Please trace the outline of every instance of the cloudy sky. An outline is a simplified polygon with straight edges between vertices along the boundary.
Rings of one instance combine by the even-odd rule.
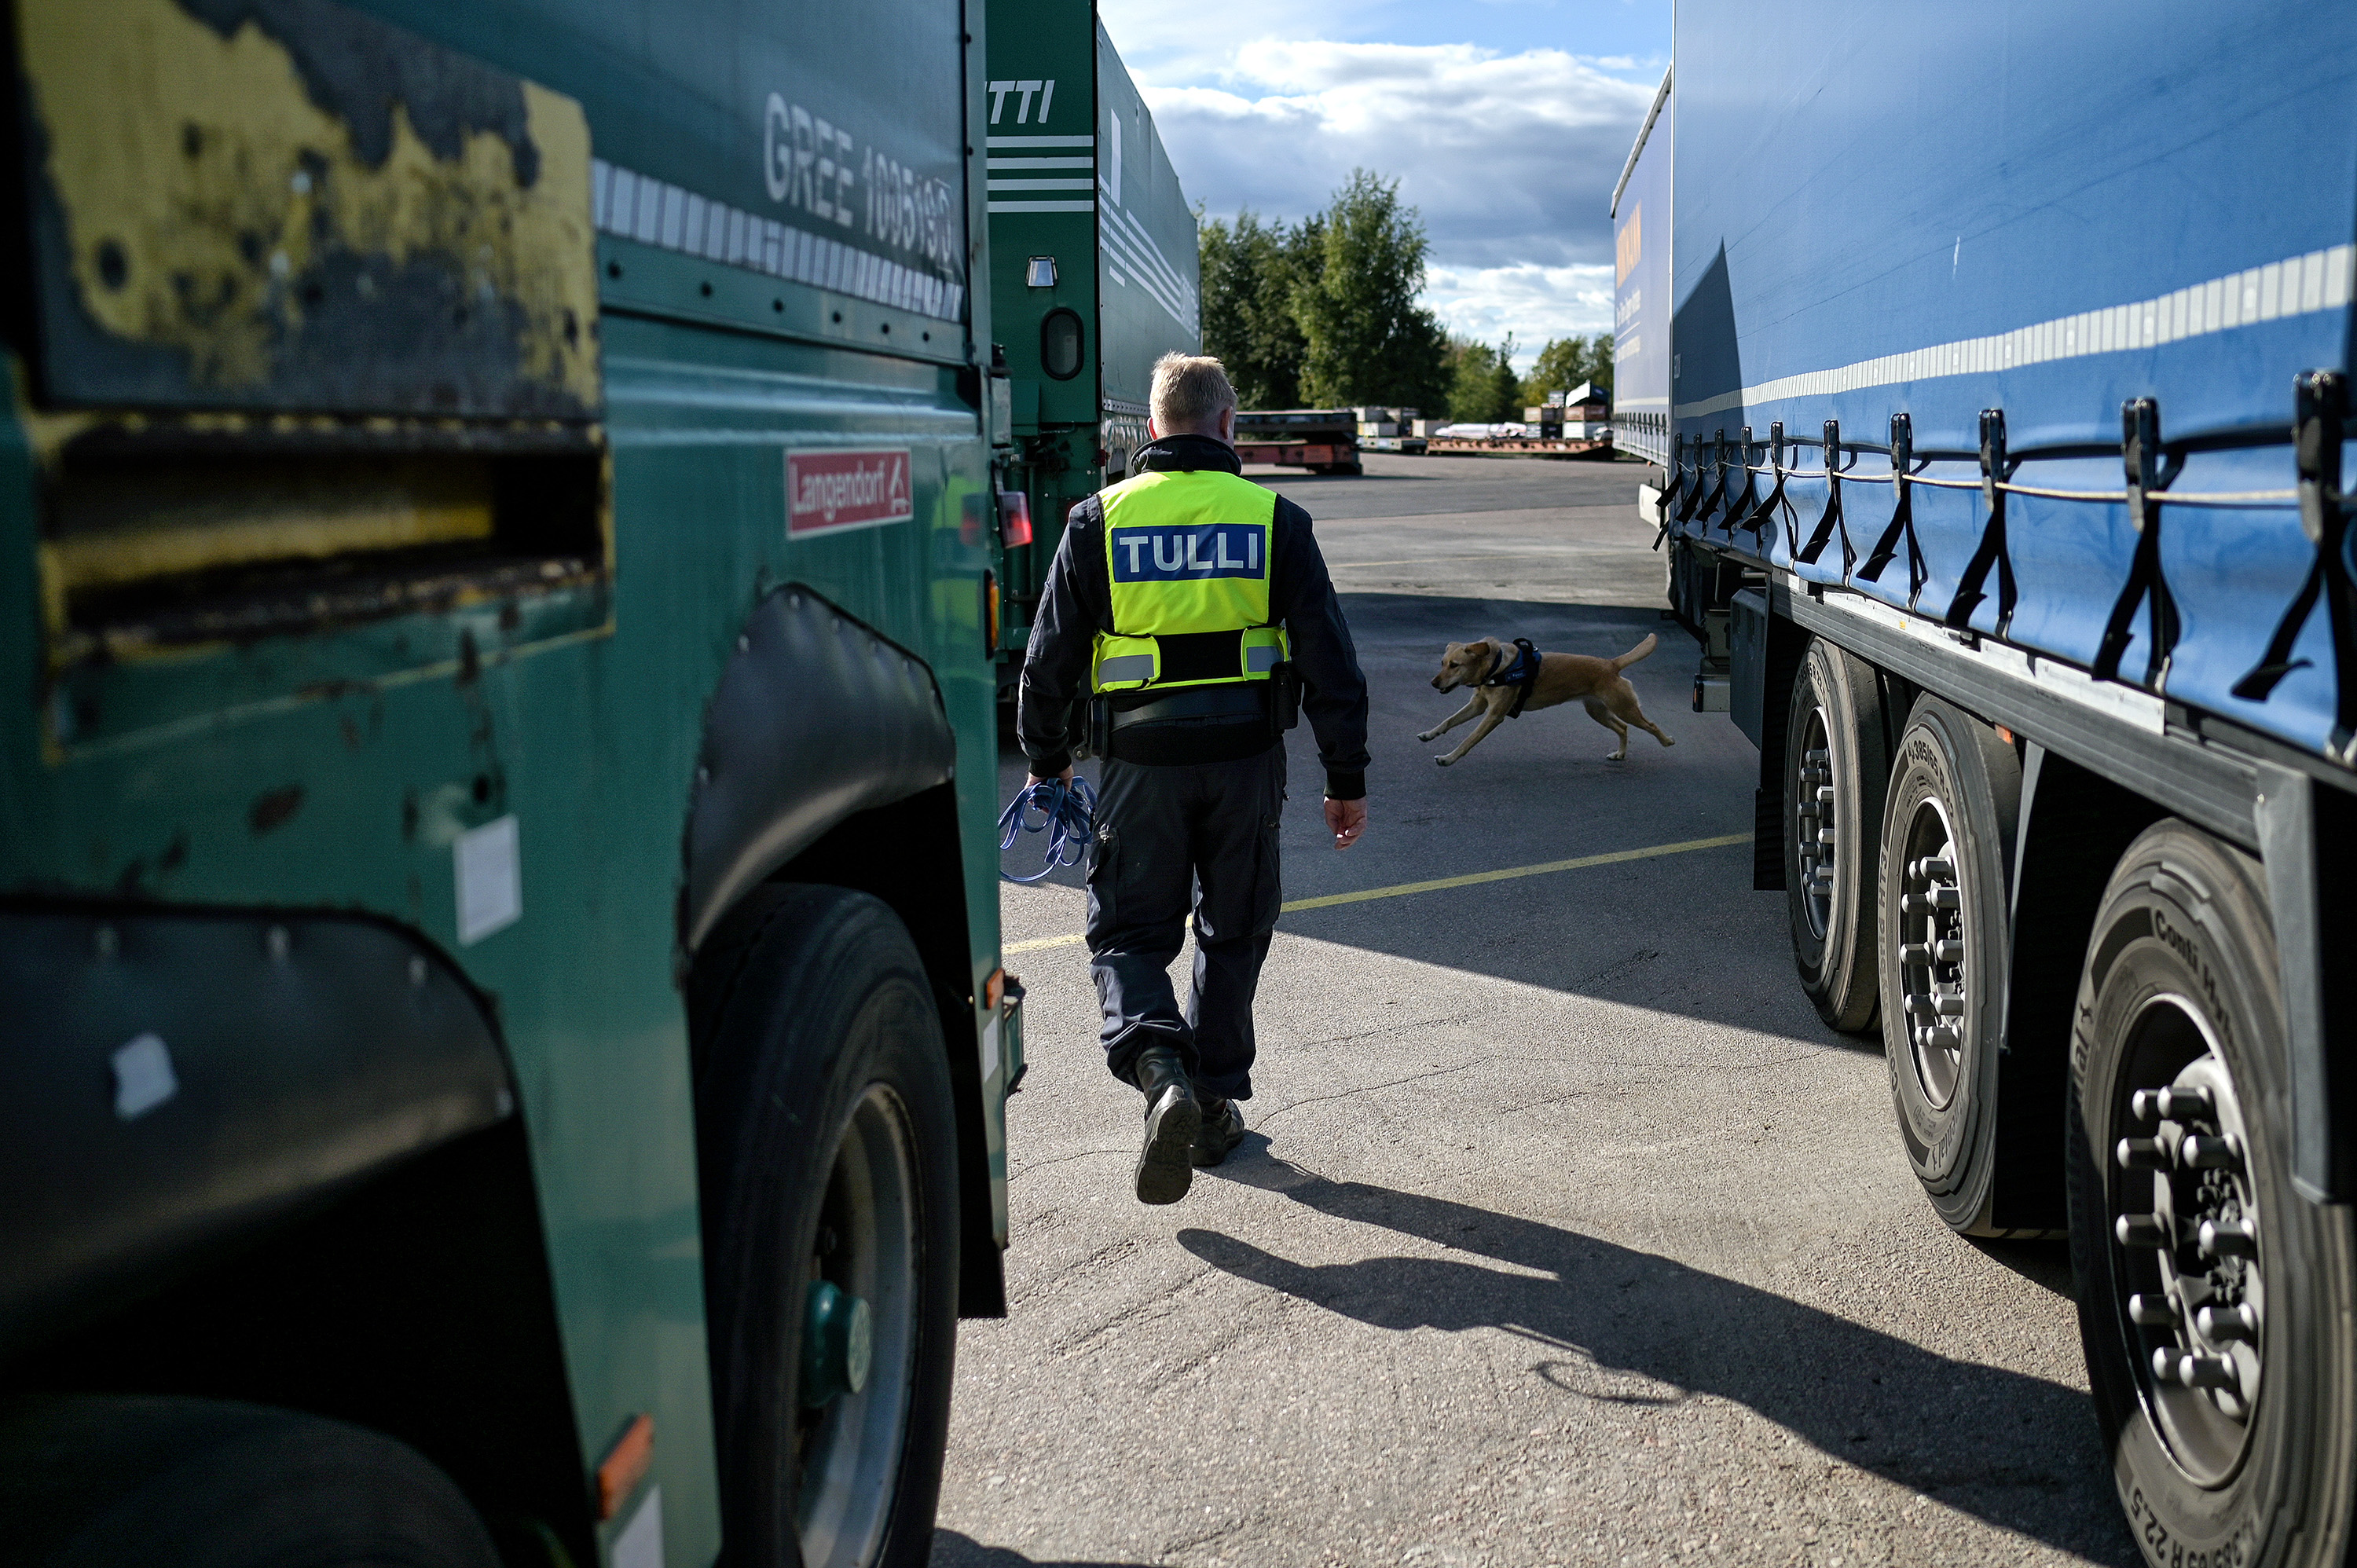
[[[1400,179],[1403,198],[1420,209],[1433,247],[1427,300],[1451,328],[1493,343],[1512,330],[1524,368],[1546,338],[1608,329],[1611,317],[1611,241],[1606,204],[1670,53],[1670,0],[1352,0],[1315,5],[1291,0],[1099,0],[1106,28],[1146,96],[1185,189],[1218,218],[1243,209],[1292,220],[1322,207],[1354,166]]]

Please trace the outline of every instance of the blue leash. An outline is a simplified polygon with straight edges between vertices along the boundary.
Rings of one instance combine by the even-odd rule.
[[[1045,832],[1050,834],[1043,870],[1030,876],[1015,876],[1001,869],[1002,881],[1021,884],[1037,883],[1061,868],[1080,864],[1092,836],[1096,795],[1087,779],[1076,775],[1069,787],[1060,779],[1049,779],[1028,786],[1012,800],[999,819],[1002,854],[1013,848],[1022,833]]]

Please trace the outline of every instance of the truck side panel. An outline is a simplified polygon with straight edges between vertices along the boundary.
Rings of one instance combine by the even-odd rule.
[[[1751,430],[1750,461],[1770,470],[1772,424],[1783,426],[1786,504],[1771,521],[1740,507],[1733,542],[1798,571],[1990,632],[2084,666],[2094,662],[2137,544],[2125,504],[2008,494],[1997,559],[1974,559],[1990,536],[1980,479],[1984,410],[1996,409],[2014,483],[2090,493],[2122,490],[2122,403],[2154,399],[2163,442],[2211,444],[2187,456],[2174,489],[2272,500],[2167,511],[2158,564],[2183,620],[2164,673],[2169,694],[2308,747],[2325,745],[2334,722],[2333,655],[2322,614],[2310,617],[2289,674],[2264,699],[2235,695],[2315,558],[2290,502],[2292,464],[2285,440],[2297,373],[2348,365],[2357,214],[2357,144],[2339,110],[2357,63],[2357,17],[2302,11],[2266,27],[2186,4],[2139,16],[2139,34],[2169,40],[2159,73],[2090,70],[2119,41],[2112,21],[2085,10],[2007,4],[1950,29],[1845,3],[1813,7],[1803,26],[1720,3],[1682,6],[1678,19],[1674,413],[1685,447],[1682,506],[1719,484],[1709,444]],[[1912,486],[1910,532],[1895,519],[1890,485],[1843,484],[1846,532],[1801,563],[1828,496],[1813,442],[1837,419],[1845,443],[1885,446],[1894,414],[1908,414],[1923,483]],[[2124,675],[2160,685],[2149,617],[2138,618]],[[1855,476],[1889,474],[1871,456]],[[1718,499],[1744,493],[1739,471]]]
[[[76,442],[152,439],[158,421],[45,407],[24,341],[6,367],[17,392],[0,446],[0,649],[14,691],[0,759],[0,889],[26,900],[131,898],[260,911],[358,911],[403,928],[450,958],[481,993],[514,1070],[577,1433],[576,1473],[587,1472],[638,1415],[651,1416],[669,1561],[708,1563],[720,1549],[701,1288],[695,1133],[680,972],[684,846],[706,711],[757,604],[797,584],[919,660],[958,744],[952,764],[956,844],[986,844],[996,808],[992,681],[983,627],[988,480],[968,323],[988,317],[965,284],[976,241],[963,169],[970,103],[961,7],[908,0],[845,19],[744,4],[447,6],[384,0],[382,17],[586,107],[589,145],[512,182],[565,178],[603,315],[574,325],[603,384],[597,418],[567,425],[564,487],[531,494],[535,469],[500,470],[488,508],[544,502],[581,526],[583,549],[554,575],[467,576],[446,591],[324,623],[181,642],[156,657],[65,666],[38,560],[61,496],[74,499]],[[950,1047],[986,1056],[983,993],[998,951],[994,867],[979,854],[958,865],[964,954],[935,984],[965,1019]],[[850,518],[789,493],[789,455],[897,456],[906,488]],[[446,441],[424,423],[393,433],[457,472],[506,463],[542,432],[480,422]],[[976,1101],[978,1166],[1003,1178],[999,1069],[985,1058],[958,1080]],[[238,8],[234,27],[200,20],[226,59],[261,59],[294,6]],[[277,202],[368,170],[366,149],[321,175],[299,163],[253,186]],[[430,500],[445,470],[404,446],[393,478]],[[326,474],[375,431],[334,431],[343,446],[303,456]],[[174,120],[139,133],[156,147],[210,145]],[[222,421],[195,432],[218,445],[272,434]],[[351,274],[301,270],[294,284],[359,287]],[[89,252],[100,285],[123,269]],[[333,422],[290,426],[298,446]]]

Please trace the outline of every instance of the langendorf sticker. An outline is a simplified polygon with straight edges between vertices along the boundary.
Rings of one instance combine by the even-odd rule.
[[[789,538],[799,539],[907,521],[914,518],[909,448],[787,453],[786,457]]]

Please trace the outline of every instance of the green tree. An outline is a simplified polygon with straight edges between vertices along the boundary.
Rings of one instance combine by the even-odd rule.
[[[1609,392],[1611,384],[1611,338],[1601,332],[1591,338],[1576,335],[1546,341],[1530,376],[1522,382],[1522,395],[1527,406],[1543,403],[1550,393],[1577,389],[1583,382],[1591,382]]]
[[[1315,275],[1297,278],[1293,293],[1294,312],[1306,343],[1300,390],[1305,401],[1320,405],[1398,404],[1436,407],[1449,389],[1447,336],[1432,313],[1416,303],[1425,283],[1427,242],[1419,216],[1398,199],[1397,184],[1359,168],[1335,195],[1319,234],[1322,264]]]
[[[1222,360],[1244,409],[1298,407],[1302,367],[1308,346],[1293,308],[1294,294],[1322,263],[1322,219],[1287,228],[1282,221],[1265,222],[1247,209],[1232,224],[1198,216],[1201,264],[1202,351]]]
[[[1451,338],[1448,347],[1449,391],[1448,403],[1449,417],[1458,422],[1484,424],[1517,420],[1522,416],[1521,382],[1512,368],[1513,343],[1511,333],[1499,348],[1465,338]]]

